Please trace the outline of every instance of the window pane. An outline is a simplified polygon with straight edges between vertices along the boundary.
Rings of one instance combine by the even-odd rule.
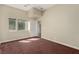
[[[25,21],[23,20],[18,20],[18,30],[25,30]]]
[[[10,18],[9,19],[9,29],[11,30],[15,30],[16,28],[16,19]]]

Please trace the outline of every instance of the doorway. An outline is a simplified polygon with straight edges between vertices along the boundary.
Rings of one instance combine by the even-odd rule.
[[[37,20],[31,20],[31,24],[30,29],[32,36],[36,36],[41,37],[41,22]]]

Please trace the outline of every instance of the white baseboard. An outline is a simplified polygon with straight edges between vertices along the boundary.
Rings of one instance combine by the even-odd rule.
[[[13,39],[5,40],[7,39],[0,41],[0,43],[2,43],[11,41],[20,40],[21,39],[31,37],[29,36],[25,37],[22,37]]]
[[[55,42],[66,46],[79,50],[79,47],[73,46],[66,43],[61,42],[56,40],[49,40],[49,38],[43,37],[41,38],[43,38],[53,42]]]

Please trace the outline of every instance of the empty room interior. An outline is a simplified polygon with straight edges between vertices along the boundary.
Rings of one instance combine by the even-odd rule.
[[[0,4],[0,54],[78,54],[79,52],[79,4]]]

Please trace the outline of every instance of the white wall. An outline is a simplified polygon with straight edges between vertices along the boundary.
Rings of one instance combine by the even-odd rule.
[[[53,41],[66,45],[71,46],[71,47],[79,49],[79,5],[57,5],[53,7],[48,9],[45,13],[43,17],[39,20],[41,20],[41,25],[42,29],[41,27],[42,34],[42,37],[47,39]]]
[[[18,39],[25,38],[29,37],[29,32],[27,31],[23,31],[9,32],[8,18],[12,18],[21,19],[29,20],[27,19],[27,15],[25,11],[22,11],[18,9],[10,7],[4,5],[0,5],[2,8],[0,8],[1,12],[0,10],[1,14],[0,12],[0,42],[3,42],[10,41]],[[2,25],[2,26],[1,27],[1,25]]]

